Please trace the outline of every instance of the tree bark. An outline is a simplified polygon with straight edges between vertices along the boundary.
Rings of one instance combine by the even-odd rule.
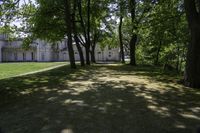
[[[176,70],[179,74],[180,69],[179,71],[180,61],[180,47],[178,42],[177,47],[177,57],[176,66]]]
[[[82,49],[80,45],[80,41],[76,34],[74,34],[74,39],[76,43],[77,49],[79,53],[80,60],[81,66],[85,66],[85,61]]]
[[[135,58],[136,50],[137,36],[136,29],[137,31],[137,29],[135,21],[136,17],[135,19],[136,5],[136,0],[130,0],[130,4],[131,8],[130,10],[131,12],[132,26],[133,24],[132,33],[133,31],[132,36],[129,44],[130,46],[130,65],[131,65],[135,66],[136,64],[136,56]]]
[[[68,44],[67,42],[68,48],[68,50],[70,62],[71,68],[75,69],[76,67],[74,53],[72,42],[72,32],[71,28],[72,28],[71,11],[71,7],[70,9],[71,5],[70,0],[65,0],[65,20],[67,28],[66,31],[67,29]]]
[[[162,41],[159,41],[159,45],[157,49],[155,63],[154,61],[154,65],[158,65],[159,61],[160,52],[162,43]]]
[[[96,47],[96,43],[99,37],[99,35],[98,31],[95,30],[93,34],[94,35],[93,40],[91,44],[91,61],[92,63],[96,63],[95,51]]]
[[[184,0],[184,2],[187,18],[189,26],[191,36],[190,40],[190,44],[188,45],[188,49],[186,62],[185,79],[185,85],[194,88],[200,88],[200,15],[196,8],[196,4],[195,0]]]
[[[87,9],[87,36],[88,40],[87,41],[85,49],[86,47],[86,64],[89,65],[90,65],[90,6],[91,2],[92,1],[88,0]]]
[[[82,4],[81,0],[78,0],[78,9],[79,13],[80,21],[84,36],[85,40],[85,46],[84,44],[85,50],[86,64],[89,65],[90,65],[90,36],[88,36],[88,29],[86,32],[86,27],[83,19],[82,10]],[[90,21],[90,1],[88,1],[89,8],[88,9],[88,15],[89,13],[88,17]],[[90,23],[87,24],[90,25]],[[87,28],[90,29],[90,28],[91,27]],[[90,31],[89,32],[90,34]]]
[[[95,51],[96,45],[97,34],[95,33],[94,32],[94,37],[93,44],[91,46],[91,61],[92,63],[96,63]]]
[[[95,50],[95,46],[94,45],[90,48],[92,48],[91,51],[91,61],[92,63],[96,63]],[[96,45],[96,44],[95,43],[95,45]]]
[[[72,16],[73,20],[73,26],[74,40],[75,40],[77,49],[79,53],[80,60],[81,66],[85,66],[85,62],[83,53],[82,49],[80,45],[81,45],[80,42],[80,41],[77,35],[76,18],[75,20],[76,15],[77,1],[75,0],[74,1],[73,18]]]
[[[124,48],[122,38],[122,28],[123,18],[124,17],[120,16],[120,20],[119,29],[119,36],[120,46],[120,50],[121,62],[124,63],[125,63],[124,52]]]
[[[136,66],[136,60],[135,53],[136,55],[135,51],[136,53],[136,49],[137,35],[135,34],[134,33],[132,37],[129,45],[131,46],[129,46],[130,48],[130,65]]]

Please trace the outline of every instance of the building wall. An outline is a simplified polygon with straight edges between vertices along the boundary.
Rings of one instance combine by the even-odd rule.
[[[3,61],[7,62],[10,61],[21,61],[19,62],[26,61],[36,61],[41,62],[60,61],[69,61],[69,56],[67,46],[67,42],[68,41],[64,40],[63,41],[53,45],[46,42],[45,41],[37,40],[32,44],[31,43],[31,48],[27,50],[24,50],[22,47],[22,40],[18,40],[10,43],[5,41],[0,41],[0,62]],[[119,53],[119,48],[112,48],[106,47],[103,49],[102,49],[97,45],[95,52],[96,61],[118,61],[120,60]],[[75,60],[78,61],[80,60],[79,53],[77,49],[76,45],[73,45],[75,56]],[[82,45],[83,52],[84,58],[85,56],[85,49]]]
[[[26,62],[36,61],[36,56],[35,58],[36,50],[30,50],[26,51],[21,49],[16,49],[12,48],[14,49],[8,48],[10,49],[6,48],[3,48],[2,51],[2,57],[3,55],[2,61],[8,62],[12,61],[12,62],[16,61],[17,62],[28,61]]]
[[[1,47],[0,48],[0,62],[2,62],[2,58]]]
[[[2,62],[2,51],[3,41],[0,41],[0,62]]]
[[[10,42],[6,42],[1,49],[2,57],[2,61],[8,62],[13,61],[11,62],[16,61],[16,62],[19,61],[36,61],[35,52],[36,54],[36,50],[32,45],[30,49],[26,50],[22,48],[22,42],[21,40],[17,40],[17,41]]]
[[[0,62],[2,62],[3,58],[3,54],[2,50],[3,48],[7,43],[8,42],[3,39],[4,36],[2,35],[0,35]]]
[[[37,61],[42,62],[46,62],[53,61],[52,56],[52,52],[51,45],[47,44],[43,41],[39,41],[37,47]]]

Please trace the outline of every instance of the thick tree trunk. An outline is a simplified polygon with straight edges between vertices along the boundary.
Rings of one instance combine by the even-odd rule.
[[[136,11],[136,0],[130,0],[131,16],[133,27],[132,32],[133,30],[133,33],[129,44],[130,46],[129,45],[130,49],[130,65],[131,65],[135,66],[136,64],[136,56],[135,58],[136,54],[135,56],[136,52],[136,47],[137,39],[137,35],[136,30],[137,32],[137,27],[135,23]]]
[[[187,59],[186,64],[185,81],[185,85],[191,87],[196,88],[200,88],[200,26],[197,28],[196,26],[191,29],[191,41],[188,47]]]
[[[83,53],[82,49],[80,45],[80,41],[78,37],[76,36],[78,35],[74,35],[74,41],[75,39],[77,49],[79,53],[80,60],[81,66],[85,66],[85,62]]]
[[[122,38],[122,28],[123,18],[124,17],[120,16],[120,20],[119,29],[119,36],[120,46],[120,50],[121,62],[124,63],[125,63],[124,52],[124,48]]]
[[[138,35],[134,34],[133,35],[129,44],[130,46],[129,45],[130,49],[130,65],[131,65],[135,66],[136,64],[136,57],[135,56],[136,52],[136,48],[137,36]]]
[[[86,58],[86,64],[89,65],[90,65],[90,48],[86,42],[85,52]]]
[[[96,44],[93,44],[91,48],[92,48],[91,51],[91,61],[92,63],[96,63],[95,52],[95,50]]]
[[[196,8],[197,7],[196,4],[195,0],[184,0],[185,6],[185,8],[189,25],[191,36],[190,44],[188,46],[187,59],[186,63],[185,78],[185,85],[194,88],[200,88],[200,15]]]
[[[72,26],[72,22],[70,21],[73,21],[69,18],[71,18],[71,12],[70,8],[71,10],[70,6],[71,6],[70,0],[65,0],[65,20],[67,28],[66,31],[67,29],[68,44],[67,42],[68,48],[68,50],[70,62],[71,68],[74,68],[75,70],[76,67],[74,53],[72,42],[72,29],[71,31]]]

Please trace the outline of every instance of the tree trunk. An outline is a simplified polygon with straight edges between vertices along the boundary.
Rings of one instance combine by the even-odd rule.
[[[120,50],[121,62],[124,63],[125,63],[124,52],[124,48],[122,38],[122,28],[123,18],[124,17],[120,16],[120,20],[119,29],[119,36],[120,46]]]
[[[81,64],[81,66],[85,66],[85,62],[83,53],[82,49],[80,45],[80,41],[77,35],[76,18],[75,20],[76,14],[77,3],[76,2],[78,1],[74,0],[74,4],[73,15],[72,19],[73,17],[73,27],[74,39],[76,43],[77,51],[78,49]]]
[[[136,0],[131,0],[130,3],[131,12],[132,26],[133,24],[132,33],[133,31],[132,36],[129,44],[130,46],[130,65],[131,65],[135,66],[136,64],[136,57],[135,59],[136,49],[137,36],[136,29],[137,31],[137,27],[135,23],[135,21],[136,17],[135,19],[136,14],[135,16],[136,12]]]
[[[91,61],[92,63],[96,63],[96,59],[95,54],[96,43],[98,39],[99,36],[97,35],[99,35],[97,31],[95,29],[94,34],[93,43],[91,43]]]
[[[89,65],[90,65],[90,4],[91,4],[90,0],[88,0],[87,9],[87,40],[88,38],[86,45],[85,49],[86,47],[86,64]]]
[[[181,73],[182,71],[182,67],[183,61],[184,63],[186,59],[184,58],[185,56],[185,52],[186,54],[185,50],[186,48],[184,46],[183,50],[180,61],[179,70]]]
[[[71,31],[72,26],[72,22],[70,21],[73,21],[69,18],[71,18],[71,10],[70,6],[71,6],[70,0],[65,0],[65,20],[67,28],[66,31],[67,29],[68,44],[67,42],[68,48],[68,50],[70,62],[71,68],[75,69],[76,67],[74,53],[72,42],[72,29]]]
[[[74,38],[76,43],[77,49],[79,53],[80,60],[81,66],[85,66],[85,61],[82,49],[80,45],[80,41],[78,37],[76,36],[78,35],[74,35]]]
[[[93,44],[91,48],[92,48],[91,51],[91,61],[92,63],[96,63],[95,52],[95,50],[96,44]]]
[[[194,88],[200,88],[200,19],[199,15],[200,15],[196,8],[197,6],[195,0],[184,0],[185,7],[187,18],[189,25],[191,36],[190,44],[188,46],[187,58],[186,62],[185,79],[185,85]]]
[[[88,44],[87,42],[85,48],[86,60],[86,64],[89,65],[90,65],[90,46],[89,48]]]
[[[159,61],[159,57],[162,43],[163,42],[159,41],[159,45],[156,53],[156,58],[154,64],[154,65],[158,65]]]
[[[78,0],[78,8],[80,20],[81,26],[84,34],[85,42],[85,52],[86,56],[85,54],[86,60],[86,64],[89,65],[90,65],[90,38],[88,38],[88,32],[86,32],[86,27],[83,19],[82,12],[82,4],[81,0]],[[90,1],[88,1],[88,5],[90,5]],[[90,10],[90,8],[88,8],[88,13]],[[90,16],[88,16],[89,20],[90,18]],[[88,14],[90,15],[90,13]],[[88,29],[90,29],[89,27]],[[89,32],[90,34],[90,31]]]
[[[178,42],[177,47],[177,57],[176,66],[176,70],[179,74],[179,70],[180,60],[180,47]]]
[[[135,66],[136,64],[136,60],[135,56],[136,52],[136,48],[137,36],[138,35],[134,34],[133,35],[129,44],[130,46],[130,65],[131,65]]]

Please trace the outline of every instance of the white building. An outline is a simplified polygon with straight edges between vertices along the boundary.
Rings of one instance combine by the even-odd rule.
[[[69,59],[68,51],[67,46],[67,40],[64,40],[54,45],[52,45],[44,41],[39,40],[33,41],[35,42],[29,46],[31,47],[27,50],[23,49],[22,44],[22,40],[19,39],[15,41],[9,42],[6,38],[8,37],[5,35],[0,35],[0,62],[42,62],[61,61],[68,61]],[[111,48],[106,47],[102,49],[98,46],[97,45],[95,52],[96,61],[120,61],[119,48],[115,48],[109,49]],[[75,57],[76,61],[80,60],[79,56],[78,51],[75,45],[73,45],[74,49]],[[83,52],[85,56],[85,51],[83,48]]]

